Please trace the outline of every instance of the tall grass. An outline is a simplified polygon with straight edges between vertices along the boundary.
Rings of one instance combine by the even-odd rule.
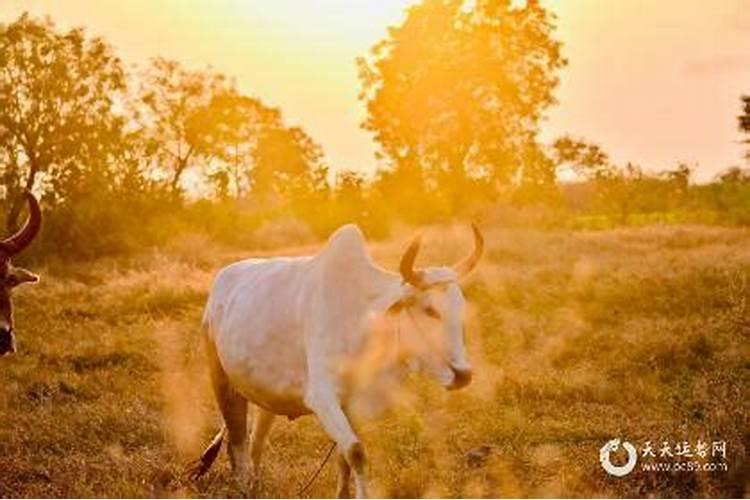
[[[374,494],[395,496],[741,496],[747,491],[749,353],[750,230],[699,226],[674,226],[574,232],[487,228],[487,253],[478,271],[464,285],[469,304],[467,339],[476,379],[467,389],[451,394],[419,376],[409,377],[394,408],[374,416],[356,418],[370,459]],[[207,478],[193,484],[181,478],[182,465],[195,457],[218,424],[196,327],[212,275],[221,265],[254,252],[220,247],[200,237],[182,237],[156,252],[83,264],[48,262],[40,285],[19,291],[16,298],[19,354],[0,360],[0,496],[235,496],[241,494],[224,456]],[[606,440],[619,436],[634,440],[726,439],[729,472],[663,473],[638,471],[620,480],[606,475],[598,463],[598,450]],[[328,441],[313,417],[290,422],[278,418],[266,455],[262,496],[292,496],[323,456]],[[430,229],[422,262],[451,262],[470,246],[465,228]],[[394,269],[406,236],[371,245],[375,259]],[[335,467],[329,465],[310,491],[312,496],[330,496],[334,493]],[[314,251],[314,247],[294,247],[278,254]]]

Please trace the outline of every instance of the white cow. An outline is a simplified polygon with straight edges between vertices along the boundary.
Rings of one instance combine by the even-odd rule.
[[[242,481],[259,481],[261,452],[275,415],[284,415],[291,418],[314,413],[337,446],[339,469],[338,496],[348,496],[350,472],[354,471],[357,497],[366,497],[365,453],[346,413],[350,398],[339,368],[360,355],[368,340],[372,318],[386,314],[425,314],[442,322],[440,342],[432,342],[422,355],[449,390],[463,387],[471,381],[471,368],[466,356],[463,341],[464,298],[458,281],[477,264],[483,249],[483,237],[474,225],[475,249],[469,256],[454,267],[431,267],[416,271],[413,266],[421,243],[417,237],[402,256],[399,275],[380,268],[369,258],[361,231],[355,225],[346,225],[336,231],[316,256],[244,260],[225,267],[217,275],[204,312],[203,325],[213,386],[225,425],[192,468],[191,475],[196,478],[206,472],[217,455],[224,437],[228,435],[228,450],[233,470]],[[247,407],[249,401],[256,407],[248,456]]]

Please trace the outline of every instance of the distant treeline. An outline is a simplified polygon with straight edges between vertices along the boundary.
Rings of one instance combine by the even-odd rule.
[[[565,136],[546,146],[538,140],[539,125],[546,109],[553,104],[558,71],[567,63],[554,36],[554,16],[535,1],[517,7],[507,0],[425,0],[410,8],[403,24],[388,29],[386,37],[357,61],[367,115],[362,127],[371,132],[377,144],[380,168],[373,174],[327,166],[323,149],[302,127],[288,125],[281,111],[239,91],[232,79],[213,70],[186,69],[178,62],[157,58],[142,66],[125,66],[105,40],[87,35],[83,28],[62,31],[49,19],[35,19],[26,14],[0,28],[0,187],[4,192],[1,205],[8,231],[22,223],[22,191],[29,189],[41,196],[45,217],[42,235],[35,247],[36,253],[83,257],[116,254],[161,244],[179,234],[199,233],[223,243],[266,246],[323,237],[343,222],[356,221],[373,237],[386,237],[394,223],[421,224],[455,219],[491,217],[500,223],[587,226],[626,224],[646,220],[750,224],[750,171],[731,167],[709,185],[691,185],[689,168],[683,164],[659,174],[648,174],[635,165],[615,166],[598,146]],[[750,134],[750,98],[744,96],[739,132]],[[580,182],[562,184],[558,178],[562,169],[574,170]]]

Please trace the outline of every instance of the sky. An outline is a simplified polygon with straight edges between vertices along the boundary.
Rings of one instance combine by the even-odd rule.
[[[546,141],[567,133],[600,144],[618,164],[631,161],[649,170],[667,169],[682,161],[697,167],[696,180],[705,182],[727,166],[743,164],[736,121],[741,93],[750,93],[750,7],[746,0],[548,0],[544,2],[559,17],[557,34],[570,65],[562,70],[557,105],[549,110],[540,135]],[[104,36],[128,64],[143,64],[156,55],[176,59],[191,67],[211,67],[235,78],[241,90],[283,110],[289,125],[302,125],[323,147],[332,169],[352,169],[370,173],[376,168],[375,146],[369,133],[359,128],[366,110],[357,97],[360,88],[354,61],[385,35],[387,26],[401,22],[404,9],[415,0],[257,0],[0,0],[0,22],[12,21],[25,10],[36,16],[49,15],[59,27],[85,26],[90,34]]]

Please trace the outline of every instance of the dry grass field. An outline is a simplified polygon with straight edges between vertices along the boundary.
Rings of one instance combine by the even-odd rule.
[[[625,229],[597,232],[551,232],[487,229],[488,250],[479,270],[464,285],[470,306],[467,332],[476,381],[463,391],[449,393],[427,380],[411,377],[397,407],[358,423],[369,455],[373,494],[388,496],[740,496],[748,495],[750,428],[750,230],[686,226]],[[182,479],[183,464],[195,458],[219,424],[211,395],[197,327],[210,280],[221,265],[256,252],[216,248],[197,237],[181,240],[159,251],[125,259],[73,264],[50,261],[37,268],[43,282],[18,291],[15,302],[19,353],[0,359],[0,497],[241,496],[223,452],[213,471],[195,484]],[[634,441],[726,440],[728,472],[649,472],[638,470],[623,478],[609,477],[599,466],[599,447],[618,435]],[[272,497],[293,496],[322,459],[329,442],[312,416],[291,422],[278,418],[265,457],[265,477],[260,495]],[[426,247],[420,262],[450,262],[470,246],[466,228],[433,229],[426,234]],[[371,246],[377,261],[393,269],[408,238],[406,234]],[[312,496],[334,495],[335,466],[330,462],[308,494]],[[486,459],[470,464],[466,453],[486,445]],[[295,248],[277,253],[315,251],[311,248]]]

